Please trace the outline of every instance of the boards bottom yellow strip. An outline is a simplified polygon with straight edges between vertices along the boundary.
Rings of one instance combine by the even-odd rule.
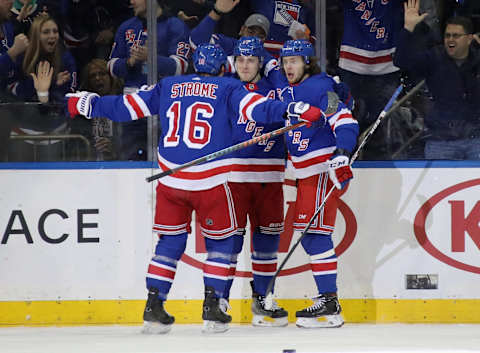
[[[98,325],[109,324],[141,324],[145,300],[92,300],[90,301],[0,301],[0,326]],[[445,300],[441,299],[429,300],[362,299],[342,299],[341,303],[344,317],[346,322],[357,323],[480,323],[480,299]],[[175,316],[176,322],[180,324],[193,323],[201,323],[201,312],[202,300],[171,300],[166,302],[166,308],[169,313]],[[231,308],[230,312],[235,323],[249,323],[252,317],[250,306],[251,300],[241,299],[231,300]],[[295,322],[295,312],[311,304],[310,300],[287,299],[278,300],[278,304],[286,309],[289,313],[289,322]]]

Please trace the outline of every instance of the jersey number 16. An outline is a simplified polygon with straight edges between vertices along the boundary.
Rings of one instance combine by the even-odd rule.
[[[201,149],[210,142],[211,134],[211,125],[205,120],[199,118],[210,119],[214,114],[214,109],[209,103],[203,102],[196,102],[186,107],[184,116],[185,118],[183,129],[183,141],[189,148],[196,149]],[[169,120],[169,126],[167,134],[164,136],[163,141],[165,147],[174,147],[178,145],[180,140],[179,132],[181,121],[181,101],[174,101],[169,108],[166,115]]]

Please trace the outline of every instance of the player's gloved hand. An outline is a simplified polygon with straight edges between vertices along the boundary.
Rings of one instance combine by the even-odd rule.
[[[339,189],[343,189],[353,177],[353,173],[350,165],[349,152],[343,149],[336,149],[333,154],[328,161],[328,170],[329,176],[331,180],[335,187]]]
[[[301,101],[297,102],[293,102],[289,103],[287,110],[287,118],[291,118],[294,117],[301,121],[307,122],[307,127],[310,127],[312,122],[319,121],[317,120],[323,119],[324,121],[325,117],[321,109],[320,109],[307,103]]]
[[[67,102],[68,114],[69,112],[71,118],[75,117],[76,115],[80,115],[84,116],[89,119],[91,119],[92,105],[92,101],[99,96],[98,94],[85,91],[79,92],[66,94]]]

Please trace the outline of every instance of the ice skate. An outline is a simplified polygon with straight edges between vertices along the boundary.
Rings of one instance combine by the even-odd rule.
[[[147,334],[163,334],[169,332],[175,320],[164,308],[164,302],[158,298],[158,289],[154,288],[150,288],[147,301],[143,316],[144,324],[142,331],[142,333]]]
[[[215,292],[214,288],[210,287],[206,287],[205,292],[205,298],[203,304],[203,309],[202,318],[204,321],[202,332],[207,333],[221,333],[227,331],[229,328],[228,323],[232,321],[232,317],[226,313],[230,307],[227,300],[223,298],[219,298],[215,297]]]
[[[307,308],[296,312],[297,319],[296,324],[298,327],[307,328],[341,327],[344,322],[341,312],[341,308],[336,294],[321,294],[313,298],[314,304]]]
[[[288,312],[281,308],[274,300],[271,310],[265,309],[265,297],[255,292],[253,281],[250,282],[252,289],[252,303],[251,308],[253,315],[252,324],[253,326],[272,327],[282,327],[288,325]]]

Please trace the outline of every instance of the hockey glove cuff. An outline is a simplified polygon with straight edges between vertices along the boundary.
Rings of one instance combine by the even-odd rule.
[[[92,103],[95,98],[99,97],[99,94],[84,91],[80,92],[66,94],[68,111],[71,118],[75,117],[76,115],[80,115],[84,116],[88,119],[92,118],[91,114],[92,112]]]
[[[307,103],[301,101],[297,102],[292,102],[288,104],[287,113],[287,118],[291,118],[294,117],[301,121],[307,122],[307,127],[311,127],[311,123],[317,121],[321,119],[326,119],[321,109],[320,109]]]
[[[328,161],[328,170],[329,176],[332,182],[336,188],[340,190],[344,188],[353,177],[353,173],[350,164],[349,153],[346,151],[341,149],[337,149]]]

